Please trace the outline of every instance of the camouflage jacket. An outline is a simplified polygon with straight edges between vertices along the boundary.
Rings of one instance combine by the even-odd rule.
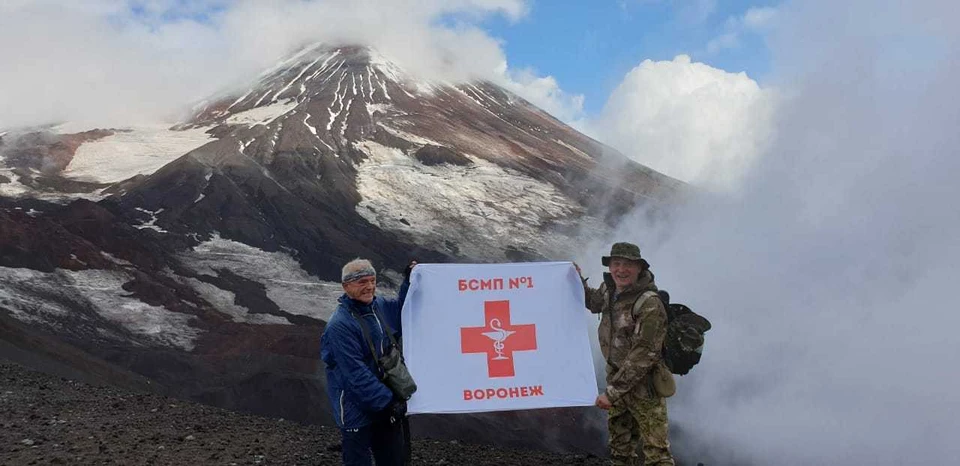
[[[607,362],[606,393],[611,403],[615,403],[624,395],[630,392],[642,397],[655,397],[651,384],[650,373],[655,364],[660,363],[667,325],[667,313],[660,298],[653,297],[646,299],[638,311],[634,312],[635,303],[646,291],[657,291],[652,274],[649,270],[642,273],[637,283],[628,287],[615,296],[615,286],[609,274],[604,274],[604,283],[597,289],[590,288],[584,280],[586,307],[593,313],[602,314],[599,329],[599,341],[602,353]]]

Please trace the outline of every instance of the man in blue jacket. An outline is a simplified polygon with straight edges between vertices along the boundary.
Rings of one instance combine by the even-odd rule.
[[[369,260],[355,259],[342,268],[342,285],[345,292],[339,299],[339,306],[331,317],[321,338],[321,357],[326,365],[327,391],[336,421],[342,433],[342,451],[344,465],[371,465],[371,452],[378,466],[403,465],[405,458],[404,420],[406,413],[406,403],[395,396],[390,388],[381,381],[382,373],[375,360],[389,350],[391,342],[385,332],[392,329],[396,340],[400,340],[401,310],[409,283],[409,266],[397,300],[389,300],[376,295],[376,272]],[[357,319],[363,320],[374,347],[374,355]]]

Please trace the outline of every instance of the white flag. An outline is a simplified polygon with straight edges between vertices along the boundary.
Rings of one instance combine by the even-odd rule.
[[[579,276],[570,261],[544,263],[479,264],[420,264],[413,269],[410,288],[402,312],[403,351],[408,368],[419,388],[408,403],[408,413],[459,413],[593,405],[598,393],[588,335],[587,315],[584,310],[584,294]]]

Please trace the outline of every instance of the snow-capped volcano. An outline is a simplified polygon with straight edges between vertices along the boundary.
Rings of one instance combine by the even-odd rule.
[[[456,85],[415,79],[371,49],[357,46],[329,47],[317,44],[308,46],[264,73],[249,89],[208,102],[180,129],[206,128],[218,138],[177,163],[203,172],[203,182],[176,183],[176,192],[168,192],[170,169],[150,177],[154,180],[127,189],[124,205],[165,211],[157,224],[175,224],[178,218],[218,202],[204,190],[220,176],[230,178],[233,185],[244,186],[254,182],[284,201],[284,205],[299,204],[296,215],[318,215],[314,225],[333,225],[337,231],[322,236],[357,236],[358,229],[388,231],[402,240],[455,257],[488,260],[549,256],[572,247],[580,230],[593,234],[604,225],[598,217],[632,208],[636,203],[672,198],[678,183],[643,167],[626,162],[613,151],[579,133],[520,98],[491,83],[481,82]],[[287,246],[303,254],[311,249],[297,240],[270,230],[277,244],[227,225],[209,225],[210,229],[248,243],[268,247]],[[188,220],[184,228],[195,231],[195,222]],[[308,243],[328,242],[312,236]]]
[[[520,261],[534,259],[567,259],[584,238],[606,234],[612,220],[641,203],[666,210],[684,189],[678,182],[630,161],[491,82],[451,83],[419,79],[368,47],[309,45],[277,63],[245,88],[211,98],[180,124],[170,127],[107,128],[94,131],[63,126],[50,130],[13,131],[0,135],[0,338],[18,343],[16,355],[31,354],[36,365],[48,367],[97,365],[102,380],[119,384],[132,372],[175,394],[223,406],[318,423],[329,419],[322,397],[324,380],[316,378],[317,340],[338,294],[341,264],[357,256],[374,260],[388,289],[408,261]],[[489,441],[507,441],[511,434],[478,426],[495,425],[496,416],[479,416],[463,422],[437,421],[430,432],[482,432]],[[569,432],[582,412],[556,418],[575,448],[586,448],[590,439]],[[531,431],[512,440],[545,446],[545,439]]]
[[[260,161],[271,161],[270,156],[283,152],[314,153],[337,156],[356,154],[356,143],[367,140],[379,141],[406,151],[432,144],[487,160],[541,179],[564,184],[563,175],[596,168],[605,155],[616,153],[578,132],[494,83],[485,81],[457,84],[424,80],[411,76],[374,50],[366,47],[329,47],[314,43],[263,73],[257,82],[237,96],[230,95],[204,103],[185,126],[200,127],[214,126],[221,139],[232,139],[243,154],[263,157]],[[629,189],[666,196],[678,185],[670,179],[634,164],[630,174],[619,180]]]

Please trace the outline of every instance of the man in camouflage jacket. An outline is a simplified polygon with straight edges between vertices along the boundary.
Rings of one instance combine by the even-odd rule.
[[[640,255],[639,247],[630,243],[615,243],[609,255],[602,258],[603,265],[609,267],[609,273],[604,273],[604,283],[597,289],[590,288],[584,278],[586,306],[591,312],[600,314],[599,339],[601,350],[606,362],[606,389],[597,399],[597,406],[608,411],[609,442],[612,465],[637,465],[642,463],[637,453],[638,445],[642,443],[643,465],[675,465],[669,447],[666,401],[655,392],[652,382],[652,372],[655,366],[664,364],[661,357],[667,326],[667,315],[663,304],[656,294],[657,288],[647,262]],[[637,301],[643,299],[642,304],[637,308]]]

